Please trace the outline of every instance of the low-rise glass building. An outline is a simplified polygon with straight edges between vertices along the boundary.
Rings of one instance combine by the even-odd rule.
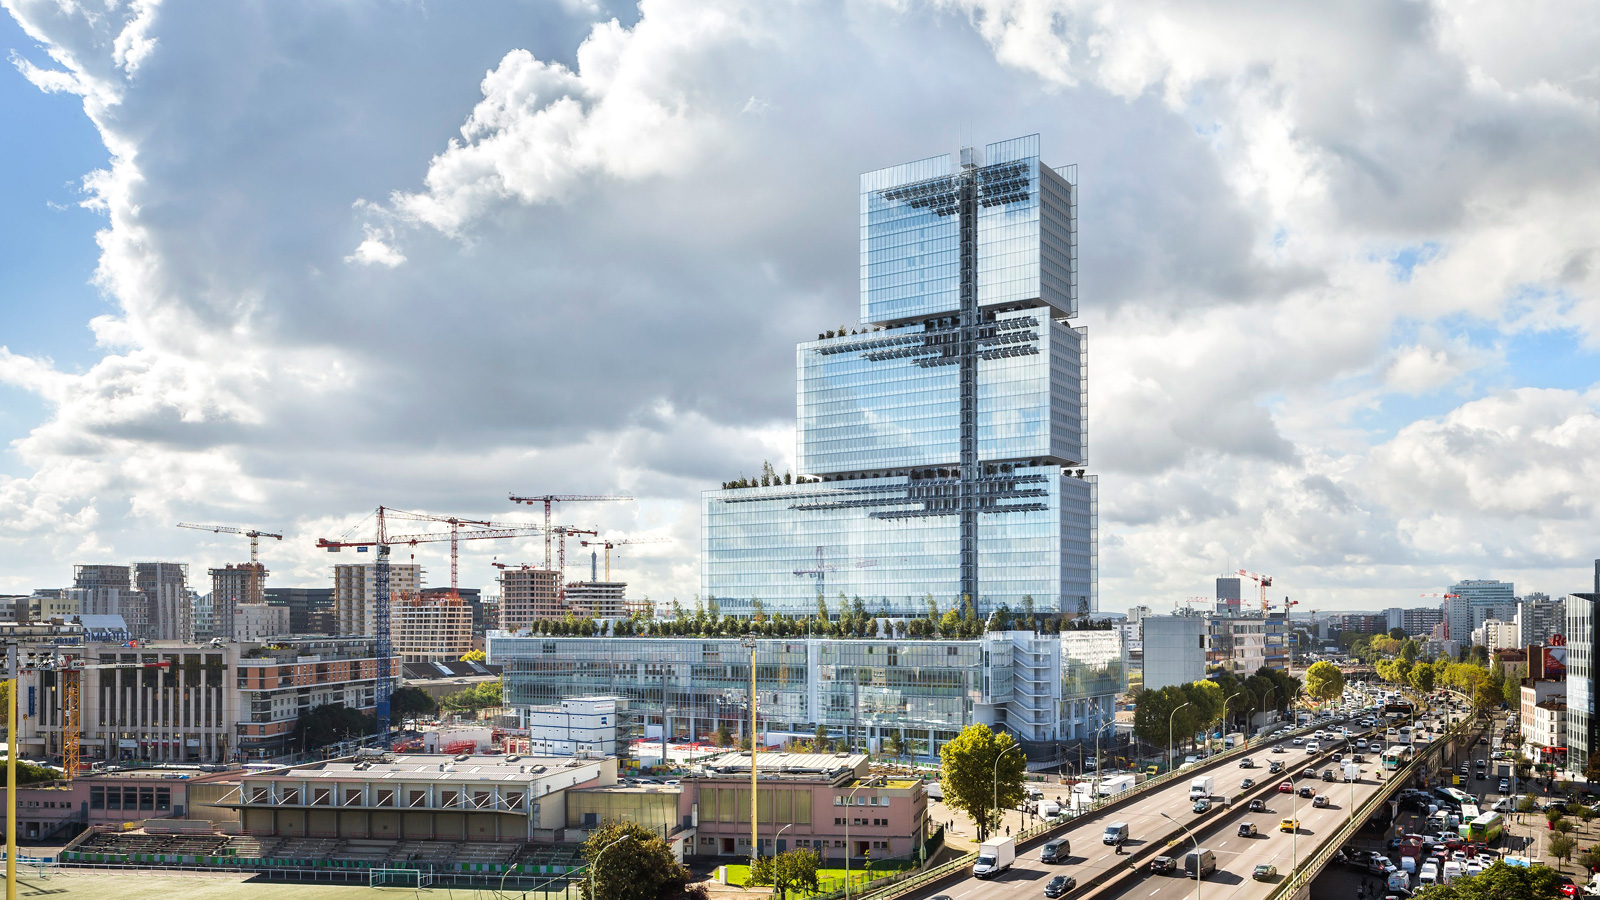
[[[1114,718],[1113,698],[1126,688],[1126,659],[1120,634],[1109,630],[1043,635],[1027,632],[992,632],[971,640],[764,638],[754,642],[758,726],[771,744],[785,737],[812,737],[818,726],[853,747],[874,747],[893,734],[913,753],[926,756],[969,725],[979,722],[1011,732],[1038,756],[1059,741],[1090,738]],[[521,636],[492,631],[488,638],[489,663],[502,666],[506,706],[529,708],[581,696],[623,697],[651,734],[706,741],[722,727],[739,736],[748,731],[751,651],[738,638],[656,637],[593,638]]]

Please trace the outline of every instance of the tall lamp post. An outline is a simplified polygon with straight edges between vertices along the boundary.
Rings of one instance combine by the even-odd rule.
[[[1191,830],[1163,811],[1160,815],[1177,825],[1189,836],[1195,845],[1196,861],[1195,871],[1196,889],[1196,900],[1201,900],[1201,886],[1203,870],[1202,861],[1199,855],[1200,847],[1197,838]]]
[[[1102,777],[1103,766],[1100,755],[1100,736],[1116,724],[1115,716],[1098,728],[1095,733],[1096,741],[1096,747],[1095,756],[1096,768],[1093,782],[1094,786],[1094,799],[1098,801],[1098,784]]]
[[[753,635],[747,634],[741,638],[741,643],[749,652],[749,697],[750,713],[749,736],[750,756],[751,868],[753,873],[759,854],[758,830],[759,826],[757,776],[757,727],[756,656],[757,640]]]
[[[1235,694],[1225,697],[1222,709],[1221,727],[1222,727],[1224,742],[1228,733],[1227,708],[1229,700],[1239,696],[1241,692],[1235,692]]]
[[[997,754],[993,768],[994,809],[995,809],[997,818],[996,830],[998,831],[1001,818],[1000,810],[998,800],[998,767],[1001,759],[1007,754],[1013,751],[1021,751],[1020,744],[1014,744]]]
[[[1175,708],[1169,716],[1169,746],[1168,769],[1169,774],[1174,770],[1173,732],[1176,713],[1192,703],[1186,702]]]
[[[632,834],[625,834],[603,847],[596,855],[590,866],[590,888],[591,900],[600,900],[598,870],[599,863],[605,852],[619,844],[632,838]]]

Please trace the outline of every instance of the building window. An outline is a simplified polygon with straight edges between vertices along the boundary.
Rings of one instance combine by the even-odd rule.
[[[90,809],[106,809],[106,793],[104,787],[92,787],[90,793]]]
[[[171,803],[170,793],[170,788],[158,788],[156,791],[156,810],[161,811],[169,810]]]

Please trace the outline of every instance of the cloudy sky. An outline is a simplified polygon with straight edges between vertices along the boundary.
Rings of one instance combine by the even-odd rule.
[[[329,583],[315,537],[342,534],[377,505],[514,521],[506,492],[632,493],[639,502],[568,506],[558,521],[673,542],[620,549],[612,565],[641,594],[688,599],[698,591],[698,492],[793,459],[794,343],[855,320],[858,172],[1038,131],[1047,163],[1080,165],[1083,319],[1091,333],[1091,468],[1101,476],[1101,606],[1109,610],[1209,593],[1214,575],[1242,567],[1269,574],[1307,610],[1409,605],[1463,577],[1499,577],[1554,594],[1588,589],[1600,531],[1600,19],[1578,2],[1115,3],[1092,0],[864,0],[860,3],[714,0],[423,2],[419,0],[1,0],[0,41],[10,60],[0,82],[0,592],[67,585],[73,563],[165,558],[205,567],[243,558],[245,541],[173,528],[178,520],[257,526],[287,535],[265,549],[276,585]],[[483,542],[462,556],[464,586],[490,586],[490,560],[539,562],[542,543]],[[421,548],[431,584],[449,583],[446,554]]]

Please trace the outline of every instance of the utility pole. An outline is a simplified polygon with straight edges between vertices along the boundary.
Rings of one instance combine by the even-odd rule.
[[[750,743],[751,839],[751,869],[753,874],[756,861],[759,857],[758,830],[757,751],[757,709],[756,680],[755,675],[757,639],[752,635],[747,634],[740,641],[750,652],[749,676],[749,693],[750,715],[749,738]]]
[[[13,643],[7,649],[7,680],[8,690],[7,713],[8,737],[8,756],[6,766],[7,797],[6,812],[6,900],[17,900],[17,878],[16,867],[17,849],[16,826],[17,786],[16,762],[18,753],[18,713],[17,696],[19,684],[18,671],[17,644]]]

